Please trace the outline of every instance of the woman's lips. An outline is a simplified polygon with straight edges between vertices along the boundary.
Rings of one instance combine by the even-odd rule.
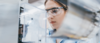
[[[57,22],[56,21],[52,21],[49,23],[53,24]]]

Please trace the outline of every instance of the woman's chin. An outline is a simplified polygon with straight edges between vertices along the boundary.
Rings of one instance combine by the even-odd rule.
[[[59,27],[59,25],[51,25],[52,29],[58,29]]]
[[[58,29],[60,27],[53,27],[53,29]]]

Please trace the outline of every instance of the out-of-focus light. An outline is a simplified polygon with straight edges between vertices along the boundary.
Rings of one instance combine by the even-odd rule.
[[[34,8],[26,12],[22,13],[22,15],[33,14],[39,10],[40,9],[37,9],[33,7]],[[37,6],[39,7],[37,8],[44,9],[44,5],[39,5],[41,6]],[[25,6],[27,6],[26,4]],[[32,6],[31,5],[31,7],[32,7]],[[27,9],[27,8],[26,7],[26,9]]]

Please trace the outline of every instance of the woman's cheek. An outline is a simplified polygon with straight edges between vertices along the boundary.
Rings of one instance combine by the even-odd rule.
[[[50,18],[47,18],[49,22],[50,22]]]

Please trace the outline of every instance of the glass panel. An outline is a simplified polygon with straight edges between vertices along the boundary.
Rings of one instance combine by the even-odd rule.
[[[22,37],[21,35],[22,39],[22,42],[33,42],[31,43],[35,42],[34,43],[44,42],[45,43],[46,29],[46,23],[47,25],[46,21],[47,21],[46,17],[46,13],[44,9],[38,7],[45,7],[43,6],[39,6],[37,7],[30,4],[23,4],[21,8],[22,8],[22,12],[20,16],[20,24],[22,24]],[[42,41],[40,40],[43,39]]]

